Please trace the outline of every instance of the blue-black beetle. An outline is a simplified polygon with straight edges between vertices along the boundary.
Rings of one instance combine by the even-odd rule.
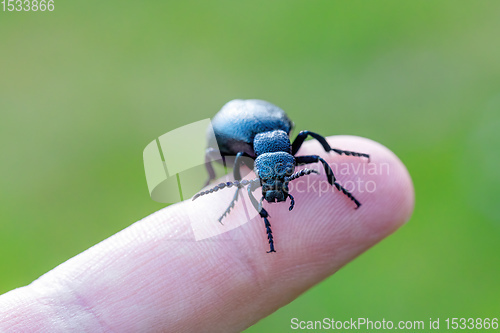
[[[293,173],[297,165],[321,162],[325,170],[329,184],[335,187],[355,203],[357,209],[362,204],[348,191],[337,182],[332,170],[325,160],[317,155],[295,156],[305,139],[310,136],[319,141],[326,152],[369,158],[367,154],[331,148],[324,136],[308,131],[301,131],[291,144],[289,137],[293,123],[282,109],[268,102],[260,100],[233,100],[224,105],[220,111],[216,114],[212,121],[216,142],[210,142],[206,152],[206,165],[209,176],[208,183],[217,177],[210,162],[215,154],[222,156],[223,162],[234,157],[233,171],[235,182],[221,183],[211,189],[199,193],[194,196],[193,201],[200,196],[215,192],[226,187],[236,186],[236,192],[229,206],[219,219],[219,223],[228,214],[238,198],[239,190],[248,185],[248,194],[252,203],[264,220],[271,252],[275,252],[271,226],[268,219],[269,215],[262,205],[264,199],[268,202],[281,202],[290,197],[290,211],[294,206],[294,197],[288,193],[288,183],[293,180],[302,176],[318,172],[314,170],[306,169]],[[258,177],[253,180],[242,180],[240,170],[241,164],[246,164],[250,169],[254,169]],[[262,186],[262,199],[258,202],[253,195],[253,191]],[[218,147],[218,151],[213,147]]]

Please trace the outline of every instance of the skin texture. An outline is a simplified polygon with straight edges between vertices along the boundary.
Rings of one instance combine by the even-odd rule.
[[[207,216],[203,206],[208,201],[215,211],[223,212],[234,192],[227,189],[195,201],[188,200],[165,208],[136,223],[55,268],[29,285],[12,291],[0,296],[0,331],[95,332],[239,332],[293,300],[306,290],[334,273],[344,265],[393,232],[410,218],[414,204],[414,190],[409,174],[399,159],[385,147],[367,139],[348,136],[328,137],[331,146],[371,154],[371,163],[388,166],[381,172],[369,174],[361,169],[354,175],[354,169],[368,163],[367,159],[327,153],[313,140],[306,142],[297,155],[317,154],[325,158],[328,163],[347,163],[351,165],[350,174],[337,174],[337,179],[342,184],[359,177],[365,181],[374,181],[362,193],[355,188],[352,192],[363,205],[356,211],[352,202],[336,190],[327,192],[305,191],[306,185],[290,190],[295,199],[295,209],[288,212],[289,202],[263,205],[269,211],[277,253],[267,254],[268,244],[262,219],[258,216],[239,227],[206,240],[195,241],[187,215]],[[300,178],[325,183],[326,177],[321,167],[314,167],[321,172]],[[259,188],[254,195],[260,199],[261,193]],[[242,207],[237,203],[234,209],[238,211]],[[216,213],[213,217],[214,223],[218,223]]]

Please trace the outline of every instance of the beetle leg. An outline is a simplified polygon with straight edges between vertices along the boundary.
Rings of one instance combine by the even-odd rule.
[[[219,150],[210,147],[205,150],[205,166],[208,174],[208,178],[203,187],[205,187],[209,185],[211,181],[217,178],[215,171],[213,167],[212,162],[221,158],[222,158],[222,163],[227,173],[228,162],[227,159],[232,156],[222,155]],[[240,152],[235,156],[234,163],[233,173],[235,180],[242,180],[240,169],[242,164],[246,165],[249,169],[253,169],[252,161],[253,157],[244,152]],[[232,165],[230,160],[229,167]]]
[[[260,201],[259,200],[258,209],[257,209],[259,212],[264,208],[262,207],[263,201],[265,198],[263,195]]]
[[[295,200],[294,202],[294,197],[290,194],[288,194],[288,196],[290,199],[291,200],[289,210],[290,211],[294,208]]]
[[[248,155],[243,152],[238,152],[235,158],[234,162],[233,175],[235,180],[240,181],[242,180],[240,169],[242,164],[248,165],[244,158],[241,157]],[[233,197],[233,198],[228,207],[223,214],[219,217],[218,221],[222,224],[222,219],[226,216],[228,215],[238,199],[239,194],[240,186],[238,186]]]
[[[303,169],[293,174],[289,177],[286,177],[287,182],[288,181],[292,181],[300,177],[314,173],[318,174],[319,173],[315,170],[309,169],[305,168],[307,169]],[[288,198],[289,196],[291,200],[289,210],[290,211],[294,208],[295,200],[294,202],[294,197],[290,194],[288,194]]]
[[[222,220],[226,215],[228,215],[231,210],[234,206],[236,201],[237,201],[240,188],[241,187],[238,187],[235,192],[234,196],[231,202],[228,207],[223,214],[219,217],[218,221],[223,225]]]
[[[356,152],[337,149],[330,146],[324,137],[316,133],[309,131],[301,131],[297,136],[294,141],[292,145],[292,155],[296,154],[306,138],[310,136],[320,142],[326,152],[333,151],[341,156],[343,154],[349,156],[365,157],[369,159],[369,155],[364,153],[360,153]]]
[[[333,172],[331,168],[328,164],[324,159],[317,155],[308,155],[306,156],[299,156],[295,157],[297,164],[306,164],[320,162],[323,164],[329,184],[336,187],[336,188],[350,199],[357,205],[356,209],[360,207],[361,203],[346,189],[336,182],[336,179]]]
[[[238,152],[236,155],[234,162],[233,173],[235,180],[241,180],[242,178],[240,169],[242,165],[246,165],[250,170],[252,170],[254,166],[250,164],[253,164],[253,159],[255,159],[247,154],[248,153],[242,152]]]
[[[257,188],[260,187],[260,180],[257,180],[251,184],[248,188],[248,194],[251,201],[256,210],[258,211],[260,216],[264,219],[267,235],[268,241],[270,246],[270,250],[266,252],[269,253],[276,252],[274,248],[274,244],[270,221],[268,219],[269,215],[266,210],[262,207],[262,203],[263,197],[260,202],[257,201],[252,192]]]
[[[262,213],[268,213],[263,208],[261,212],[261,217],[263,217],[266,229],[268,239],[270,247],[270,250],[266,252],[269,253],[276,252],[274,248],[273,236],[272,234],[271,225],[269,221]]]
[[[220,155],[219,151],[213,148],[207,148],[205,151],[205,166],[207,170],[208,176],[208,178],[203,187],[205,187],[209,185],[212,180],[216,179],[216,175],[212,164],[212,161]]]

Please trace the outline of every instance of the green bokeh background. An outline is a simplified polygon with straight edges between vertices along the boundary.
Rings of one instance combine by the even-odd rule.
[[[373,320],[425,320],[452,317],[500,317],[500,172],[500,1],[227,1],[129,2],[94,1],[57,2],[54,13],[0,12],[0,293],[28,284],[44,272],[164,206],[149,199],[142,161],[142,150],[151,140],[173,129],[214,115],[226,101],[236,98],[257,98],[271,101],[286,110],[299,130],[307,129],[326,134],[350,134],[368,137],[390,147],[407,166],[415,184],[416,208],[410,223],[336,274],[253,327],[247,332],[278,332],[290,330],[290,319],[319,320],[327,316],[341,319],[368,317]]]

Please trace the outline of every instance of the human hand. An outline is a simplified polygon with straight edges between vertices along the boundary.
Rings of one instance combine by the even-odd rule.
[[[352,192],[363,205],[357,211],[350,200],[337,191],[319,196],[315,192],[293,193],[296,203],[293,212],[288,212],[288,204],[264,204],[270,215],[277,253],[266,254],[268,246],[264,225],[259,215],[240,227],[206,241],[195,241],[187,216],[206,214],[195,201],[188,200],[165,208],[136,223],[53,269],[29,285],[12,291],[0,296],[0,332],[66,332],[73,331],[96,332],[235,332],[245,329],[293,300],[309,288],[334,273],[344,265],[394,231],[409,219],[414,205],[413,185],[406,169],[396,156],[386,148],[372,141],[358,137],[339,136],[327,138],[331,146],[371,154],[371,162],[380,165],[387,163],[388,170],[374,174],[362,173],[336,176],[341,185],[360,176],[366,182],[372,180],[376,187],[375,191]],[[362,159],[326,153],[316,141],[307,141],[297,155],[319,154],[329,163],[368,163]],[[223,212],[228,204],[228,200],[217,200],[215,195],[209,200]],[[306,176],[318,180],[325,180],[325,174]],[[226,240],[237,233],[238,242]],[[242,208],[236,204],[235,211]],[[217,215],[212,218],[217,223]]]

